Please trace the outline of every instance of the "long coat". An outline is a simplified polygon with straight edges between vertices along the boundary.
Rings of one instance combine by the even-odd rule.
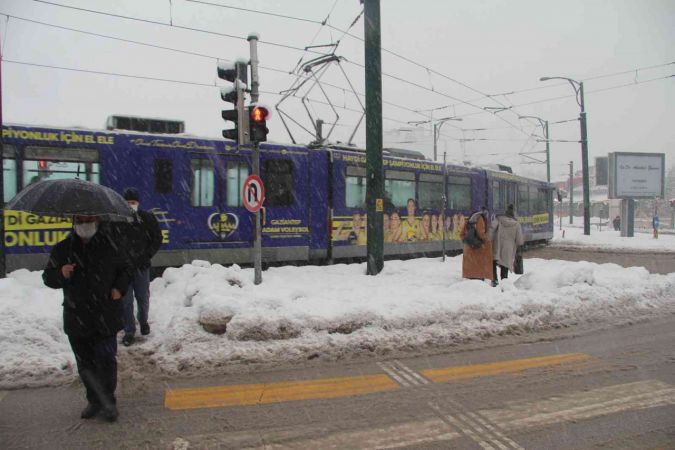
[[[493,245],[493,258],[499,265],[507,268],[513,272],[517,247],[524,244],[524,238],[521,226],[516,219],[505,215],[500,215],[492,223],[490,229]]]
[[[48,287],[64,289],[63,312],[64,331],[68,336],[80,338],[100,338],[112,336],[123,328],[123,299],[113,300],[110,293],[114,287],[123,295],[127,292],[131,278],[131,268],[123,257],[119,254],[105,235],[99,231],[86,244],[73,232],[53,248],[43,274],[43,281]],[[75,264],[75,269],[68,280],[63,277],[61,269],[64,264]]]
[[[120,252],[129,259],[133,267],[141,270],[145,270],[151,266],[151,259],[158,251],[162,242],[161,230],[157,220],[151,212],[139,209],[134,216],[134,220],[132,223],[114,222],[107,223],[104,227],[103,232],[109,235],[112,241],[118,244]]]
[[[493,280],[492,259],[492,244],[487,231],[487,224],[485,218],[481,213],[477,212],[470,217],[469,221],[476,221],[476,230],[478,235],[483,241],[483,245],[478,249],[474,249],[465,244],[463,249],[462,274],[464,278]],[[465,234],[465,228],[460,233],[460,238],[463,239]]]

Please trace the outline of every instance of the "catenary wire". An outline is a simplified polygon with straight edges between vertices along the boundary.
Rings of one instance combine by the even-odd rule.
[[[8,19],[10,18],[40,25],[68,31],[80,33],[93,36],[142,46],[194,56],[223,61],[233,62],[230,60],[211,55],[154,44],[92,32],[74,28],[49,23],[17,16],[10,14],[0,12],[0,14],[5,15]],[[383,103],[400,109],[427,117],[429,117],[411,108],[391,102],[383,101]],[[293,75],[283,69],[259,65],[259,68],[265,70],[283,74],[288,76]],[[348,91],[347,88],[335,85],[327,82],[322,82],[327,86],[343,92]],[[365,97],[365,94],[356,91],[357,96]]]

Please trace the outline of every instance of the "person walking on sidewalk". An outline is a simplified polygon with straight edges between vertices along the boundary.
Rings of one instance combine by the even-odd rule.
[[[122,342],[125,346],[130,346],[135,340],[136,325],[134,315],[134,297],[137,304],[137,315],[141,334],[146,335],[150,333],[149,318],[149,290],[151,259],[156,253],[161,245],[162,239],[161,231],[157,220],[153,214],[144,210],[140,209],[140,194],[136,188],[130,187],[124,191],[123,196],[135,213],[134,222],[127,224],[115,224],[112,233],[120,239],[116,242],[122,242],[122,249],[134,269],[130,285],[123,300],[124,308],[124,334]]]
[[[131,268],[112,243],[103,233],[98,232],[99,218],[95,216],[74,216],[73,230],[65,239],[54,246],[43,273],[44,284],[51,288],[63,290],[63,325],[76,360],[79,376],[85,387],[88,404],[81,414],[81,418],[90,419],[100,412],[105,419],[112,422],[118,418],[115,394],[117,382],[117,334],[123,327],[123,310],[122,297],[128,289],[131,276]]]
[[[514,206],[509,204],[504,215],[499,215],[492,223],[490,229],[493,245],[493,286],[497,286],[497,266],[500,266],[500,279],[504,279],[508,277],[508,270],[514,271],[514,264],[518,248],[524,244],[524,239],[521,226],[515,217]]]

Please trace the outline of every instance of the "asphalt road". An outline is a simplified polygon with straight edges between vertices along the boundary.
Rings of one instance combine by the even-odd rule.
[[[441,354],[412,356],[383,361],[369,360],[346,364],[316,365],[242,375],[194,379],[156,380],[121,380],[119,392],[120,421],[111,425],[98,419],[85,421],[78,418],[83,402],[79,385],[51,388],[12,391],[0,393],[0,449],[87,449],[148,448],[169,449],[222,448],[290,449],[397,448],[420,449],[445,448],[498,450],[509,449],[675,449],[675,314],[666,317],[632,325],[599,329],[553,331],[519,338],[520,342],[494,342],[481,348],[459,349]]]
[[[613,324],[594,324],[517,336],[499,337],[424,354],[409,352],[383,359],[368,358],[334,363],[309,361],[304,365],[218,377],[179,379],[151,379],[142,376],[121,378],[118,390],[120,420],[112,425],[99,419],[86,421],[78,418],[85,401],[80,383],[52,388],[0,391],[0,448],[5,449],[217,449],[374,449],[378,448],[515,450],[524,449],[675,449],[675,311],[657,311],[652,318],[636,321],[629,318]],[[606,256],[597,252],[575,253],[552,249],[530,250],[525,257],[583,259],[603,262]],[[654,267],[657,272],[675,272],[675,261],[664,256]],[[655,255],[629,255],[623,265],[646,265]]]

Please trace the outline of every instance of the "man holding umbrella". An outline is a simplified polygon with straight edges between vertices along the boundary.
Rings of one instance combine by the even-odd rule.
[[[65,239],[54,246],[43,274],[43,281],[48,287],[63,289],[63,316],[64,330],[67,335],[76,360],[79,375],[85,387],[88,404],[81,414],[81,418],[90,419],[100,412],[107,421],[115,421],[118,416],[115,395],[117,379],[117,334],[123,327],[123,307],[121,299],[126,292],[131,279],[131,267],[110,239],[98,230],[101,221],[131,221],[134,213],[123,198],[113,190],[98,184],[78,179],[42,180],[27,187],[17,194],[7,205],[7,209],[25,211],[44,216],[73,218],[73,230]]]
[[[117,380],[117,334],[123,327],[123,308],[122,297],[128,288],[131,276],[131,268],[104,234],[98,232],[99,216],[78,216],[73,219],[73,232],[54,247],[43,273],[44,284],[52,288],[62,288],[64,293],[63,312],[64,328],[76,359],[79,375],[85,387],[88,404],[81,414],[81,418],[88,419],[99,413],[108,421],[116,421],[118,414],[115,395]]]

